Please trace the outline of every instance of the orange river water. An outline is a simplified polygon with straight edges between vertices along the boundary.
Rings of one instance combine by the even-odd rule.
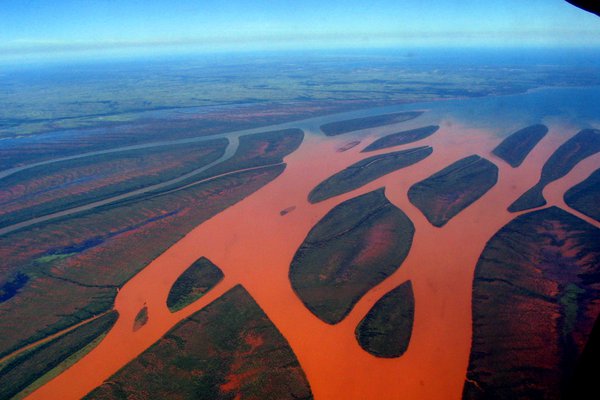
[[[471,293],[474,268],[487,240],[516,215],[506,212],[506,207],[538,180],[542,165],[557,147],[575,133],[576,129],[550,124],[550,131],[519,168],[514,169],[489,153],[501,140],[487,132],[453,122],[442,126],[436,134],[419,142],[399,147],[406,148],[427,144],[434,148],[433,154],[422,162],[387,175],[356,190],[315,205],[309,204],[306,199],[310,190],[327,177],[372,153],[361,154],[359,150],[384,131],[376,129],[365,131],[361,145],[344,152],[336,151],[356,137],[325,137],[319,133],[317,124],[298,124],[306,133],[304,142],[298,150],[286,158],[287,167],[283,174],[257,192],[197,227],[157,258],[120,290],[114,304],[120,315],[117,323],[98,346],[69,369],[30,395],[30,399],[77,399],[88,393],[153,344],[179,321],[204,307],[235,285],[241,283],[287,339],[306,374],[316,399],[460,399],[465,378],[471,342]],[[333,326],[322,322],[306,309],[292,289],[288,277],[289,263],[309,231],[328,211],[343,201],[383,186],[389,200],[405,212],[413,222],[416,230],[412,247],[406,260],[396,272],[364,296],[344,321]],[[499,168],[499,182],[489,192],[441,228],[434,228],[408,200],[407,193],[410,186],[455,161],[472,154],[478,154],[492,160]],[[415,317],[411,342],[405,354],[397,359],[376,358],[361,349],[354,335],[355,327],[379,298],[406,280],[412,280],[415,297]],[[225,279],[190,307],[173,314],[166,308],[166,299],[172,284],[187,267],[201,256],[207,257],[224,271]],[[568,188],[586,178],[600,163],[600,157],[596,155],[579,164],[571,173],[547,187],[545,192],[550,205],[558,205],[580,216],[564,204],[562,196]],[[135,333],[132,328],[135,316],[145,304],[148,308],[149,322]],[[282,217],[278,212],[294,205],[296,209]]]

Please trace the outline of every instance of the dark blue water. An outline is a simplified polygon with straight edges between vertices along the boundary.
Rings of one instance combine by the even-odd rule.
[[[486,97],[451,101],[444,101],[429,103],[423,103],[422,106],[436,112],[440,118],[451,118],[458,119],[474,127],[485,128],[504,136],[502,130],[521,125],[523,126],[538,123],[559,123],[565,125],[571,125],[579,129],[590,128],[600,128],[600,87],[590,87],[586,88],[547,88],[535,90],[525,94]]]

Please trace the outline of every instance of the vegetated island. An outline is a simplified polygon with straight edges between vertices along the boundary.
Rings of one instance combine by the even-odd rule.
[[[546,205],[546,201],[543,196],[543,189],[550,183],[561,178],[567,174],[582,160],[600,151],[600,130],[592,129],[584,129],[560,146],[545,163],[542,169],[541,176],[537,183],[509,206],[508,211],[513,212],[521,211]]]
[[[85,399],[106,399],[125,398],[148,399],[247,399],[312,399],[311,389],[294,353],[285,339],[244,288],[238,285],[209,305],[178,324],[156,343],[85,397]]]
[[[308,198],[309,202],[314,204],[350,191],[360,187],[370,182],[396,170],[412,165],[422,160],[431,154],[433,150],[430,146],[423,146],[421,147],[389,153],[373,156],[360,161],[352,165],[328,178],[319,184],[309,193]]]
[[[600,222],[600,169],[597,169],[587,178],[567,191],[564,196],[564,199],[567,205],[580,212]]]
[[[280,211],[280,216],[284,216],[292,212],[296,209],[296,206],[290,206]]]
[[[144,304],[144,305],[140,310],[134,319],[133,330],[134,332],[137,331],[147,324],[149,317],[148,312],[148,308],[146,304]]]
[[[201,257],[190,266],[180,275],[171,288],[167,298],[167,306],[171,312],[175,312],[184,308],[195,301],[200,298],[224,278],[224,275],[218,267],[205,257]]]
[[[313,227],[294,256],[291,264],[289,276],[293,289],[308,309],[322,320],[330,324],[338,323],[348,314],[354,305],[363,295],[398,269],[406,257],[411,246],[414,233],[414,227],[411,221],[403,212],[388,201],[382,188],[343,202],[334,208]]]
[[[387,135],[376,140],[361,151],[364,152],[368,152],[382,149],[406,144],[421,140],[432,135],[440,129],[438,125],[427,126],[403,131]]]
[[[515,132],[503,140],[492,152],[495,155],[507,162],[511,167],[515,168],[521,165],[524,160],[531,151],[548,132],[548,129],[545,125],[539,124],[526,127]]]
[[[403,122],[416,118],[422,114],[422,111],[409,111],[403,112],[363,117],[323,124],[320,128],[323,133],[328,136],[334,136],[354,131],[371,128]]]
[[[383,296],[371,309],[357,327],[355,332],[358,342],[364,350],[378,357],[393,358],[401,356],[408,348],[412,332],[415,304],[412,283],[407,281]]]
[[[425,216],[431,224],[437,227],[443,226],[452,218],[477,200],[496,184],[498,176],[498,168],[491,162],[477,155],[473,155],[457,161],[426,179],[413,185],[408,192],[409,199]]]
[[[361,141],[355,140],[357,141],[353,141],[346,143],[338,148],[337,151],[338,152],[344,152],[349,150],[355,147],[361,143]]]
[[[8,400],[33,384],[31,390],[40,386],[50,379],[70,366],[78,359],[93,349],[116,322],[119,314],[115,311],[111,311],[68,332],[63,335],[51,340],[21,354],[0,366],[0,398]]]
[[[513,399],[524,398],[554,399],[571,398],[565,392],[569,387],[579,359],[600,311],[599,295],[600,291],[600,229],[556,207],[552,207],[519,216],[498,231],[487,244],[476,266],[473,287],[472,305],[473,309],[473,331],[471,353],[463,399]]]

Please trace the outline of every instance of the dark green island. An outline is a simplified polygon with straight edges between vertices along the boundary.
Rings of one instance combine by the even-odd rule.
[[[320,127],[323,133],[328,136],[334,136],[354,131],[371,128],[392,124],[403,122],[413,119],[421,115],[424,112],[418,111],[410,111],[406,112],[402,112],[380,115],[350,119],[350,120],[337,121],[325,124]]]
[[[491,162],[477,155],[472,155],[456,162],[411,187],[408,192],[410,202],[419,208],[432,225],[439,227],[443,226],[452,218],[477,200],[496,184],[498,176],[498,168]]]
[[[415,227],[405,214],[386,199],[383,188],[346,201],[335,207],[313,227],[293,258],[289,274],[292,287],[307,308],[322,320],[330,324],[338,323],[348,314],[356,302],[367,292],[397,270],[406,257],[411,246]]]
[[[223,279],[224,275],[218,267],[205,257],[201,257],[185,270],[174,283],[168,295],[167,302],[167,306],[171,312],[175,312],[184,308],[201,297]]]
[[[535,124],[519,130],[515,132],[503,140],[492,152],[495,155],[507,162],[511,167],[515,168],[521,165],[524,160],[531,151],[548,132],[548,128],[544,125],[540,124]]]
[[[134,317],[133,331],[136,331],[140,329],[147,324],[147,323],[149,319],[148,308],[146,304],[144,304],[144,305],[136,315],[135,319]]]
[[[378,139],[361,151],[363,152],[368,152],[415,142],[430,136],[439,130],[439,125],[432,125],[399,132],[388,135]]]
[[[425,146],[416,148],[378,155],[367,158],[356,163],[328,178],[315,187],[308,195],[308,201],[314,204],[350,191],[358,188],[370,182],[396,170],[412,165],[422,160],[431,154],[433,150],[428,146]]]
[[[409,345],[413,327],[415,304],[412,283],[407,281],[385,295],[376,303],[357,327],[355,333],[358,341],[362,348],[368,352],[378,357],[389,358],[400,357],[407,349]]]

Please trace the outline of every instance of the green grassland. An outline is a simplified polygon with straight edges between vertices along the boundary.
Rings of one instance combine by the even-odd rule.
[[[0,137],[45,132],[53,130],[117,125],[138,120],[146,113],[163,113],[182,108],[229,107],[232,112],[242,110],[249,105],[266,104],[318,104],[328,108],[334,103],[347,109],[371,105],[434,100],[438,99],[519,93],[551,83],[556,86],[582,86],[599,85],[600,79],[595,69],[586,65],[574,66],[553,65],[546,62],[533,63],[525,68],[508,61],[496,63],[476,64],[453,59],[449,62],[429,62],[420,54],[383,51],[373,54],[353,53],[340,57],[326,53],[304,54],[300,57],[276,55],[248,57],[234,56],[190,57],[178,59],[135,62],[108,61],[94,65],[76,64],[63,68],[57,66],[4,72],[0,95]],[[290,116],[281,115],[269,121],[282,121]],[[314,114],[315,110],[304,110],[303,116]]]

